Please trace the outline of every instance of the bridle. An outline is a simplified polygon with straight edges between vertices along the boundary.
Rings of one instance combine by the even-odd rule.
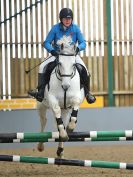
[[[76,67],[74,63],[73,68],[73,72],[70,74],[61,74],[60,70],[59,66],[60,68],[60,64],[58,56],[56,59],[57,65],[55,69],[56,76],[61,82],[62,80],[62,78],[65,77],[70,77],[72,79],[75,75],[76,71]],[[60,55],[67,56],[76,56],[74,54],[70,54],[60,53]]]
[[[58,80],[62,81],[62,78],[65,77],[70,77],[71,79],[75,76],[76,72],[76,60],[75,63],[73,66],[73,72],[70,74],[61,74],[60,70],[59,66],[60,68],[60,64],[58,56],[56,59],[57,65],[55,69],[56,76]],[[66,92],[68,91],[64,90],[64,109],[67,109],[66,104]],[[60,55],[67,56],[75,56],[75,54],[70,54],[60,53]]]

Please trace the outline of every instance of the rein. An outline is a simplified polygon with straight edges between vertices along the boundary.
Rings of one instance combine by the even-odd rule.
[[[73,72],[70,74],[61,74],[59,67],[60,63],[59,65],[58,57],[56,60],[57,60],[57,65],[55,69],[56,77],[59,78],[57,79],[61,81],[62,79],[62,77],[71,77],[71,80],[75,75],[76,71],[76,67],[74,64],[73,68]],[[60,55],[67,56],[75,56],[75,54],[70,54],[60,53]]]
[[[64,91],[64,109],[67,109],[66,104],[66,91]]]
[[[61,74],[59,69],[59,65],[58,64],[55,70],[57,78],[61,81],[62,79],[62,77],[71,77],[71,80],[75,75],[76,71],[76,67],[74,65],[73,69],[74,68],[72,73],[70,74]],[[59,77],[58,78],[58,76],[59,76]]]
[[[76,67],[74,63],[73,68],[73,72],[70,74],[61,74],[59,67],[60,65],[58,58],[57,59],[57,65],[55,69],[55,73],[58,80],[62,81],[62,78],[65,77],[70,77],[71,79],[75,76],[76,72]],[[64,90],[64,109],[67,109],[66,104],[66,95],[67,91]],[[75,54],[70,54],[60,53],[60,55],[67,56],[75,56]]]
[[[61,53],[58,55],[69,56],[77,56],[75,54],[71,54]]]

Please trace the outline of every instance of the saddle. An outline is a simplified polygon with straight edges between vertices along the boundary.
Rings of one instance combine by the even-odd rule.
[[[55,68],[57,65],[57,60],[53,61],[49,63],[44,67],[43,72],[44,74],[45,72],[45,80],[46,86],[48,83],[48,87],[49,89],[49,85],[50,77],[52,72]],[[77,69],[78,73],[79,71],[80,79],[80,89],[82,89],[87,81],[85,76],[87,75],[87,72],[84,66],[78,63],[75,64],[75,65]]]
[[[43,72],[45,75],[45,84],[47,85],[48,84],[49,86],[50,77],[52,72],[57,65],[57,61],[56,60],[49,63],[44,67]]]
[[[78,63],[75,64],[75,65],[78,72],[79,72],[80,78],[80,89],[81,89],[85,86],[83,85],[87,85],[84,83],[88,83],[88,78],[87,78],[84,76],[88,75],[86,70],[84,66]],[[56,60],[49,63],[44,67],[43,72],[44,74],[45,72],[45,78],[46,84],[50,85],[49,84],[50,78],[52,72],[55,68],[56,67],[58,62],[57,63],[57,58]]]

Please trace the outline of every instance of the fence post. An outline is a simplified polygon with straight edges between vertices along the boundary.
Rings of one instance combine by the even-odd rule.
[[[113,66],[112,51],[112,40],[111,35],[112,37],[111,32],[111,0],[106,0],[106,11],[107,27],[107,45],[108,61],[108,99],[109,97],[108,101],[108,105],[110,106],[114,106],[114,102],[113,89]]]

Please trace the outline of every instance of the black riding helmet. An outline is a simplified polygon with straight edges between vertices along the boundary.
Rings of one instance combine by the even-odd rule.
[[[63,18],[72,18],[73,21],[73,13],[71,9],[69,8],[64,8],[60,11],[59,16],[61,22]]]

